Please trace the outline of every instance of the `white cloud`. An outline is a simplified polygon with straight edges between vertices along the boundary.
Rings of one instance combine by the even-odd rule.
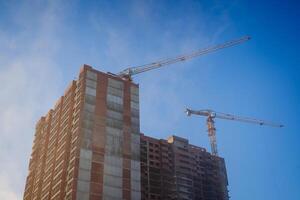
[[[15,200],[20,199],[23,197],[16,195],[18,194],[11,189],[12,185],[10,184],[8,184],[10,179],[10,178],[6,176],[2,176],[1,174],[0,179],[0,198],[4,200]]]
[[[55,61],[53,61],[59,47],[60,40],[56,33],[61,25],[58,18],[60,17],[60,5],[50,3],[46,6],[31,4],[24,4],[20,3],[19,5],[7,5],[9,9],[17,11],[16,15],[9,16],[11,19],[12,30],[0,31],[1,48],[0,73],[0,81],[2,84],[0,95],[0,161],[1,165],[0,178],[0,199],[7,200],[22,199],[24,190],[31,148],[34,132],[34,127],[36,122],[41,115],[41,113],[45,114],[47,110],[52,106],[59,93],[58,89],[61,83],[61,73],[57,66]],[[32,13],[30,7],[31,6],[38,10]],[[12,29],[20,29],[16,31]]]

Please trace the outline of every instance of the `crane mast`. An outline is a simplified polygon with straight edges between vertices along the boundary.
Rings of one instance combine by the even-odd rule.
[[[216,131],[214,119],[212,116],[208,116],[207,119],[208,134],[211,146],[211,150],[213,155],[218,155],[217,145],[216,136]]]
[[[145,72],[151,70],[163,67],[164,66],[173,64],[178,62],[182,62],[191,59],[195,57],[201,56],[212,52],[239,44],[244,42],[250,39],[250,36],[244,36],[244,37],[226,42],[225,43],[210,47],[204,49],[200,49],[190,53],[177,56],[173,58],[169,58],[161,60],[147,64],[139,66],[126,68],[127,69],[120,71],[122,72],[117,73],[117,77],[118,76],[125,79],[131,80],[131,77],[134,75]]]
[[[188,116],[195,115],[203,116],[207,117],[207,121],[206,119],[208,130],[208,134],[210,142],[211,147],[211,151],[213,155],[218,156],[217,144],[216,139],[216,131],[214,119],[216,118],[230,120],[256,124],[280,128],[284,126],[281,124],[277,124],[270,122],[265,121],[247,117],[243,117],[237,116],[230,114],[218,112],[216,112],[212,110],[207,109],[203,110],[194,110],[186,108],[186,113]]]

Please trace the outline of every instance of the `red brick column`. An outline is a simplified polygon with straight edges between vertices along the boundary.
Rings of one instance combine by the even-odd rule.
[[[108,81],[106,76],[98,72],[97,83],[96,103],[95,114],[95,122],[93,134],[92,145],[92,165],[91,172],[90,195],[90,200],[96,200],[102,199],[103,191],[103,182],[104,166],[105,144],[106,122],[105,117],[106,119],[106,103],[107,87]]]

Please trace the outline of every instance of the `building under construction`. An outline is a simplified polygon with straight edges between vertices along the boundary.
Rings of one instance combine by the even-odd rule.
[[[189,144],[188,140],[180,137],[174,136],[169,137],[167,140],[153,138],[142,134],[141,137],[141,171],[142,199],[148,200],[169,199],[173,199],[188,200],[192,199],[197,200],[229,200],[227,187],[228,183],[224,159],[210,154],[203,148]]]
[[[26,182],[24,200],[92,200],[107,199],[111,200],[165,199],[191,199],[214,200],[228,200],[226,172],[224,160],[207,152],[203,149],[189,144],[186,139],[173,136],[167,140],[160,140],[141,135],[139,125],[139,89],[138,85],[129,80],[124,79],[112,74],[98,71],[87,65],[83,66],[77,80],[72,82],[63,95],[49,112],[37,122],[35,136],[29,166],[29,172]]]

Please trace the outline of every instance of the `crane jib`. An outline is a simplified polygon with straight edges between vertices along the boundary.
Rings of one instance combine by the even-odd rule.
[[[260,125],[269,126],[280,128],[284,126],[280,124],[276,124],[262,120],[246,117],[237,116],[230,114],[218,112],[216,112],[212,110],[207,109],[203,110],[194,110],[187,108],[185,113],[189,116],[193,115],[191,114],[208,117],[207,118],[207,124],[208,134],[210,141],[212,154],[217,156],[218,154],[216,139],[216,129],[214,124],[214,120],[215,118],[229,120],[238,121],[248,123],[256,124]]]
[[[196,57],[210,53],[218,50],[236,45],[246,41],[250,39],[250,36],[245,36],[238,39],[226,42],[215,46],[202,49],[186,54],[180,55],[173,58],[169,58],[143,65],[134,67],[130,67],[118,73],[117,75],[121,77],[128,77],[151,70],[159,68],[164,66],[173,64],[178,62],[182,62],[193,58]]]

